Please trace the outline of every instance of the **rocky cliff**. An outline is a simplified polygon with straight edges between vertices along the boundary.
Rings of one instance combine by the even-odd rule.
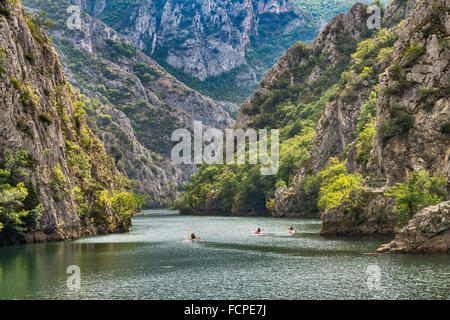
[[[323,234],[349,234],[361,233],[365,234],[394,233],[399,222],[399,211],[394,209],[394,199],[386,195],[386,191],[393,185],[410,179],[413,172],[426,172],[446,180],[447,200],[450,180],[449,167],[450,140],[447,128],[450,117],[449,82],[449,16],[448,3],[444,1],[421,1],[413,8],[410,2],[405,8],[412,8],[410,12],[395,30],[396,39],[389,64],[379,76],[376,98],[373,102],[376,112],[375,117],[373,143],[367,156],[367,167],[362,168],[355,164],[355,146],[359,139],[353,142],[350,134],[346,141],[351,147],[347,155],[348,167],[367,176],[365,184],[386,184],[385,191],[375,188],[365,188],[357,197],[351,195],[337,207],[331,209],[323,215]],[[448,252],[448,224],[445,220],[449,213],[447,201],[425,209],[413,215],[407,226],[397,232],[395,241],[380,248],[380,252]],[[346,112],[341,111],[328,116],[337,119],[351,116],[351,110]],[[320,157],[316,157],[313,166],[319,162]],[[426,193],[430,191],[424,187],[421,192]],[[402,11],[392,9],[388,12]],[[360,201],[355,209],[354,203]],[[322,157],[325,152],[318,152]],[[320,137],[317,133],[315,139]]]
[[[450,136],[444,129],[450,118],[450,58],[449,41],[450,31],[448,1],[421,1],[397,30],[398,38],[393,49],[392,63],[380,77],[380,85],[377,97],[377,106],[376,122],[377,133],[369,167],[386,177],[388,185],[405,180],[412,171],[426,170],[434,175],[445,174],[449,176],[448,166],[450,151]]]
[[[82,13],[80,28],[69,29],[67,23],[71,15],[65,10],[71,5],[69,1],[24,0],[28,10],[34,12],[43,9],[47,12],[46,17],[52,19],[53,25],[48,31],[55,47],[58,52],[70,82],[89,98],[91,107],[87,109],[91,118],[90,125],[102,140],[107,150],[115,160],[118,168],[133,181],[136,191],[148,195],[146,202],[148,207],[169,207],[180,188],[194,168],[179,168],[170,161],[170,151],[173,144],[170,140],[172,131],[178,128],[191,128],[194,119],[201,121],[207,126],[223,129],[232,123],[233,106],[222,105],[189,88],[169,74],[153,60],[129,43],[127,38],[86,13]]]
[[[316,23],[311,16],[295,7],[287,0],[216,0],[176,1],[170,0],[147,1],[139,3],[126,3],[114,0],[74,0],[73,3],[80,5],[87,11],[127,37],[140,49],[154,58],[165,67],[169,68],[188,83],[211,93],[217,98],[235,97],[235,101],[245,97],[252,93],[267,68],[271,66],[283,51],[299,40],[312,40],[316,34]],[[218,92],[212,85],[202,84],[205,79],[209,79],[207,83],[222,82],[226,85],[225,79],[235,84],[233,88],[236,92]]]
[[[25,13],[20,1],[0,0],[0,109],[0,129],[1,182],[0,201],[0,243],[43,241],[48,240],[67,240],[86,234],[123,231],[128,229],[132,212],[123,212],[111,201],[118,196],[133,196],[122,192],[127,180],[117,170],[114,163],[106,153],[102,143],[92,132],[87,125],[84,113],[64,75],[63,70],[49,40],[39,26],[42,21]]]
[[[275,208],[285,207],[284,211],[275,211],[275,214],[281,215],[285,212],[297,212],[301,215],[305,214],[303,199],[308,196],[301,191],[301,181],[310,174],[317,174],[326,164],[330,157],[340,157],[347,160],[347,167],[350,172],[359,172],[367,174],[366,170],[368,159],[361,162],[360,159],[355,159],[357,151],[357,145],[360,140],[358,136],[364,127],[364,118],[368,120],[368,113],[373,112],[373,116],[379,119],[379,115],[370,110],[380,110],[379,101],[375,100],[383,96],[378,86],[381,80],[377,77],[392,65],[391,54],[394,50],[394,44],[399,45],[399,38],[408,39],[408,35],[396,31],[397,24],[408,15],[415,7],[416,2],[393,1],[383,13],[382,25],[384,32],[373,33],[365,42],[359,38],[358,50],[349,50],[352,57],[349,61],[347,68],[348,72],[343,73],[338,88],[338,94],[333,96],[329,101],[318,123],[311,149],[311,159],[297,174],[290,189],[283,192],[278,191],[275,200]],[[380,185],[390,178],[372,173],[378,178],[370,180],[369,184]],[[361,54],[366,46],[378,46],[372,59],[368,52]],[[440,146],[441,151],[445,149],[445,135],[439,134],[444,140]],[[445,122],[445,116],[439,113],[434,116]],[[358,29],[365,22],[353,26]],[[395,182],[403,181],[406,176],[402,176],[403,180],[397,178]],[[320,36],[313,42],[311,47],[322,37]],[[331,24],[328,25],[335,30],[340,30]],[[368,72],[367,75],[363,75],[365,67]],[[441,163],[438,167],[443,168],[446,166]],[[419,88],[414,88],[415,92],[420,92]],[[404,163],[398,163],[399,167],[403,167]],[[286,199],[290,199],[290,204],[286,203]],[[359,76],[354,74],[361,71]],[[325,43],[330,42],[329,38]],[[331,43],[330,47],[335,47]]]
[[[388,186],[407,180],[413,172],[426,171],[435,176],[443,176],[447,182],[447,198],[450,178],[449,171],[450,137],[445,129],[450,118],[449,81],[449,30],[448,21],[449,15],[446,1],[421,1],[400,25],[397,31],[398,39],[393,48],[392,62],[385,72],[380,75],[376,106],[376,129],[367,169],[373,180],[383,181]],[[327,213],[333,215],[324,219],[324,232],[334,232],[344,220],[336,217],[343,215],[346,210],[344,204]],[[384,209],[388,215],[397,215],[397,213],[375,204],[366,204],[364,211],[367,215],[370,211]],[[440,210],[443,212],[449,209],[444,205]],[[367,195],[371,196],[369,188]],[[371,191],[376,194],[376,188]]]
[[[450,202],[448,201],[434,206],[428,207],[424,209],[413,217],[406,226],[396,233],[395,239],[391,242],[380,247],[376,252],[385,253],[387,252],[392,253],[450,253]]]

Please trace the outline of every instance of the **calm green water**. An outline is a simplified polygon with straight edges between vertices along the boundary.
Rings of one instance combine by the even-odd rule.
[[[0,298],[5,299],[450,299],[450,257],[443,255],[384,255],[374,254],[376,247],[390,239],[370,238],[326,238],[319,236],[320,220],[229,217],[207,217],[181,216],[171,211],[147,211],[145,216],[141,214],[136,216],[131,233],[89,237],[74,242],[41,244],[0,248]],[[65,271],[69,265],[79,265],[81,272],[81,289],[72,291],[66,285],[69,275]],[[372,265],[378,266],[380,273],[379,282],[367,282],[374,277],[366,269]],[[202,241],[192,242],[183,237],[189,234],[189,229],[200,234]],[[264,227],[266,234],[261,235],[250,234],[259,226]],[[292,225],[300,231],[292,236],[284,228]]]

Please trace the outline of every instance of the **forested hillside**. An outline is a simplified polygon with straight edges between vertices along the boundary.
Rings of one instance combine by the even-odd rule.
[[[176,205],[182,210],[190,213],[255,214],[271,213],[276,216],[310,216],[323,218],[323,234],[355,234],[392,233],[405,225],[418,211],[448,199],[450,138],[448,134],[449,104],[449,32],[447,23],[449,14],[445,1],[393,1],[382,13],[382,29],[369,31],[366,26],[368,15],[365,4],[357,4],[346,14],[341,14],[334,18],[310,45],[299,44],[289,49],[266,75],[256,93],[241,106],[235,126],[242,128],[281,128],[280,170],[276,176],[260,176],[255,164],[245,167],[218,165],[201,167]],[[448,230],[448,207],[444,206],[427,211],[427,217],[444,215],[439,231]],[[430,241],[419,250],[447,251],[448,236],[436,242]],[[416,238],[429,239],[437,234],[432,232]]]

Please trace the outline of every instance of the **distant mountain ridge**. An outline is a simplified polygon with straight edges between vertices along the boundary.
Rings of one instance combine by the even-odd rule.
[[[240,102],[253,92],[266,69],[272,65],[283,51],[298,41],[312,40],[317,33],[317,27],[311,16],[293,5],[287,0],[212,0],[176,1],[172,0],[137,2],[117,0],[73,0],[72,2],[106,23],[129,39],[140,49],[156,60],[185,83],[218,100]]]

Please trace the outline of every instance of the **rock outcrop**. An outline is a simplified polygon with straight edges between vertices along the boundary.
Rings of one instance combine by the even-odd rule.
[[[345,201],[338,207],[330,209],[328,212],[322,215],[322,227],[321,234],[326,235],[363,235],[384,234],[389,235],[394,234],[395,228],[397,224],[397,214],[393,212],[394,203],[394,199],[384,195],[386,188],[363,188],[358,196],[360,201],[357,205],[352,207],[349,203]]]
[[[88,127],[83,111],[75,101],[73,92],[64,75],[63,69],[49,40],[39,26],[39,20],[29,16],[24,12],[21,1],[0,0],[0,31],[0,154],[2,166],[2,179],[8,176],[11,183],[17,183],[18,188],[27,188],[28,195],[23,202],[9,203],[8,193],[2,194],[2,206],[29,207],[31,203],[43,209],[36,217],[32,230],[25,226],[20,226],[20,232],[26,232],[26,236],[20,236],[20,233],[8,233],[7,226],[3,220],[5,228],[0,234],[0,243],[10,243],[55,240],[68,240],[87,234],[126,231],[131,223],[130,217],[120,216],[108,202],[100,200],[98,192],[103,191],[111,194],[123,191],[124,177],[118,171],[99,140]],[[11,155],[20,152],[20,163],[11,160]]]
[[[429,207],[423,209],[412,218],[406,226],[396,233],[395,239],[391,242],[380,247],[376,252],[385,253],[387,252],[392,253],[450,253],[450,200],[436,205]]]

